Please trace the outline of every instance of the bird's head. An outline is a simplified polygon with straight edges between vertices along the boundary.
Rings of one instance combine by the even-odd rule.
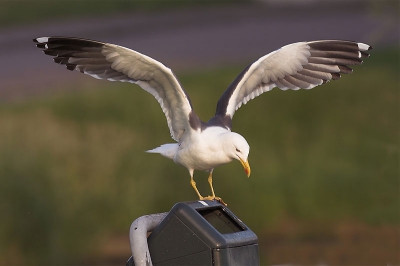
[[[232,159],[236,159],[240,161],[248,177],[250,176],[251,171],[250,166],[248,161],[248,157],[250,148],[246,140],[240,135],[236,133],[230,131],[229,136],[230,145],[226,146],[229,147],[229,155]]]

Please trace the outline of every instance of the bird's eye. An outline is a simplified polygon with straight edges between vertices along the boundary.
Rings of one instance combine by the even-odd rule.
[[[242,152],[240,150],[236,148],[236,152]]]

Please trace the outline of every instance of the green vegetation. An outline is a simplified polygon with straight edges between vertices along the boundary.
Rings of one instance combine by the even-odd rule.
[[[168,211],[175,202],[195,200],[196,196],[190,185],[187,170],[158,155],[147,154],[143,151],[171,141],[165,119],[156,101],[149,95],[133,85],[89,80],[85,87],[96,86],[101,88],[86,90],[19,103],[1,104],[0,109],[0,211],[3,217],[0,227],[0,264],[14,263],[66,264],[79,263],[82,256],[89,251],[96,251],[96,241],[116,233],[127,233],[131,222],[141,215]],[[308,91],[281,91],[276,89],[254,100],[235,114],[234,130],[245,136],[252,148],[249,157],[253,175],[248,179],[237,161],[214,170],[214,185],[217,194],[223,198],[234,212],[261,237],[267,229],[289,219],[316,224],[331,224],[341,221],[355,221],[373,226],[384,225],[399,225],[399,62],[399,50],[395,49],[387,51],[375,51],[365,64],[355,68],[355,73],[321,87]],[[205,120],[211,117],[218,97],[240,71],[239,66],[191,74],[179,75],[181,82],[191,96],[195,111]],[[201,193],[209,194],[206,173],[194,172]]]
[[[218,5],[232,4],[232,2],[245,2],[241,0],[229,1],[208,1],[186,0],[99,0],[84,0],[80,1],[72,0],[0,0],[0,28],[12,25],[25,25],[28,23],[47,22],[51,20],[70,19],[95,16],[101,16],[119,14],[135,14],[143,12],[181,8],[191,6]]]

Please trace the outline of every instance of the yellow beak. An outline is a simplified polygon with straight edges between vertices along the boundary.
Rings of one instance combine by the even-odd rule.
[[[245,161],[239,157],[239,159],[243,167],[245,172],[248,177],[250,176],[251,172],[250,166],[248,161]]]

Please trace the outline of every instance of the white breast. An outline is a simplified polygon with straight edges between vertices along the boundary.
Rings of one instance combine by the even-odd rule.
[[[182,142],[174,159],[174,162],[180,164],[189,169],[200,170],[206,171],[214,168],[220,165],[231,162],[232,160],[225,152],[223,148],[223,141],[222,141],[224,134],[229,133],[229,130],[219,127],[211,127],[201,131],[194,132]]]

